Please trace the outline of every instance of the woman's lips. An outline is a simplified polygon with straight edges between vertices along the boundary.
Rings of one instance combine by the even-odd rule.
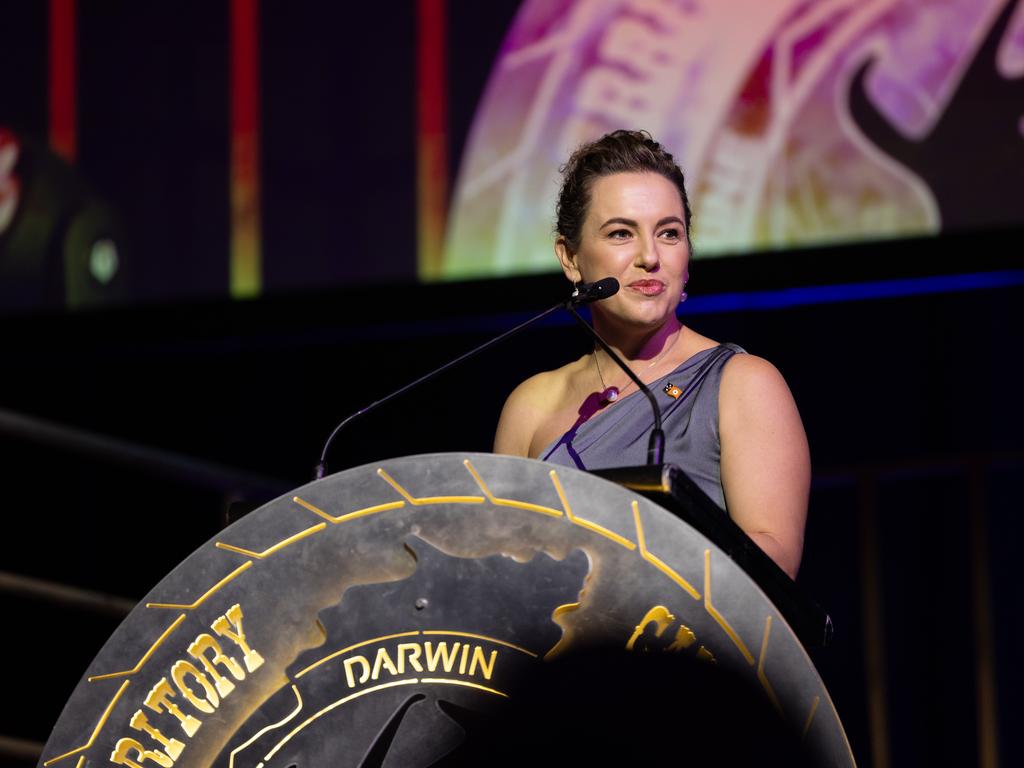
[[[658,295],[666,290],[666,286],[663,282],[656,280],[640,280],[629,283],[627,287],[646,296],[653,296]]]

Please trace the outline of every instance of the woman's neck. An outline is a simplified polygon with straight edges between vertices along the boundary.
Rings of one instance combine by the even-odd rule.
[[[673,317],[655,330],[646,329],[626,328],[601,321],[595,317],[595,327],[598,333],[621,358],[629,363],[643,364],[661,360],[679,340],[683,327],[677,318]]]

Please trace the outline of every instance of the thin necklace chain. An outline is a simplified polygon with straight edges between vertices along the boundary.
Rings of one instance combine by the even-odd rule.
[[[615,396],[609,399],[614,402],[626,390],[635,383],[631,378],[621,389],[614,387],[608,387],[603,377],[596,347],[593,352],[593,356],[600,381],[604,392],[611,390],[615,390]],[[677,343],[681,334],[683,328],[680,326],[673,341],[665,346],[662,352],[647,366],[645,370],[649,370],[659,363]]]

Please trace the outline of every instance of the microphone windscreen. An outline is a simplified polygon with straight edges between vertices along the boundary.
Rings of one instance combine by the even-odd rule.
[[[577,303],[580,304],[588,304],[611,297],[619,291],[620,285],[616,278],[612,277],[607,277],[587,285],[581,288]]]

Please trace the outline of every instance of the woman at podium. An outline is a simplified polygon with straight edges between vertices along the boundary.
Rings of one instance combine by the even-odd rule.
[[[686,296],[690,255],[690,209],[682,173],[671,154],[646,133],[618,130],[579,148],[562,169],[563,179],[556,210],[555,253],[567,278],[576,285],[614,276],[621,286],[617,294],[591,305],[595,329],[660,401],[666,438],[665,461],[679,465],[791,578],[796,575],[801,555],[810,477],[808,443],[794,400],[780,372],[770,363],[731,344],[720,344],[680,322],[675,312]],[[521,383],[506,400],[496,432],[494,452],[532,457],[585,470],[644,464],[652,417],[649,404],[628,376],[597,346],[591,352],[555,370],[540,373]]]

